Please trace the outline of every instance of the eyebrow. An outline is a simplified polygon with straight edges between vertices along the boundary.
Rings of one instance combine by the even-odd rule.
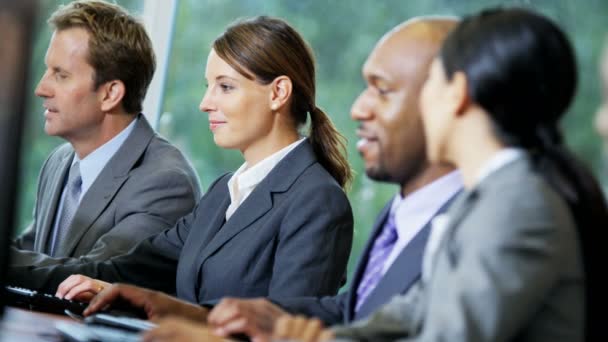
[[[375,83],[373,84],[380,82],[386,83],[390,83],[391,81],[391,79],[383,75],[375,74],[371,74],[367,76],[367,78],[370,83]]]
[[[225,75],[220,75],[215,78],[216,81],[219,81],[223,79],[229,79],[235,81],[239,81],[236,78]]]
[[[53,67],[51,68],[53,72],[58,73],[65,73],[70,74],[70,72],[60,67]]]
[[[373,66],[368,65],[364,65],[362,72],[363,74],[363,78],[367,80],[369,82],[375,83],[376,82],[391,82],[392,80],[391,75],[384,72],[381,71],[383,70],[378,70],[378,68],[374,68]]]

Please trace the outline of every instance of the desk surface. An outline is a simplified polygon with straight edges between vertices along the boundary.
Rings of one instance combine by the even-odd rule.
[[[44,341],[61,341],[61,337],[57,332],[54,327],[55,322],[60,321],[70,321],[70,317],[29,311],[17,308],[7,307],[4,312],[4,316],[0,322],[0,342],[27,341],[35,342]]]
[[[0,321],[0,342],[35,342],[62,341],[62,339],[54,327],[54,324],[59,321],[74,321],[66,316],[35,312],[12,307],[6,307],[3,318]],[[228,342],[233,340],[217,338],[206,334],[206,340],[213,341],[224,341]]]

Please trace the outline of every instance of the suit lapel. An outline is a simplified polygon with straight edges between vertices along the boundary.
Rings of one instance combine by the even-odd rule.
[[[431,276],[437,261],[437,253],[450,245],[446,246],[453,237],[456,229],[469,212],[476,201],[478,197],[478,190],[473,189],[464,191],[456,199],[452,207],[447,213],[448,222],[442,235],[438,237],[440,240],[435,251],[427,255],[430,259],[429,263],[430,269],[429,276]],[[452,254],[448,247],[448,254]]]
[[[70,255],[76,247],[82,238],[96,220],[107,207],[123,184],[128,178],[130,172],[146,149],[154,135],[154,132],[147,122],[143,115],[138,115],[138,121],[135,127],[129,136],[115,154],[108,162],[102,171],[82,198],[69,229],[69,238],[59,242],[58,249],[62,254]]]
[[[237,209],[231,217],[204,248],[200,255],[197,265],[201,265],[210,256],[236,235],[253,224],[260,218],[273,208],[273,198],[272,193],[286,192],[305,169],[316,161],[312,148],[306,139],[295,148],[276,165],[274,169],[270,172],[246,199]],[[225,211],[219,216],[225,215]],[[224,191],[228,192],[227,187]]]
[[[255,189],[252,193],[241,205],[235,212],[231,218],[225,223],[204,249],[201,257],[203,261],[220,248],[227,242],[240,232],[248,227],[272,208],[271,192],[267,189]],[[218,215],[218,219],[225,217],[225,210],[222,215]]]
[[[405,247],[386,272],[376,287],[369,295],[353,318],[357,320],[366,317],[388,301],[394,295],[406,292],[421,276],[422,261],[426,245],[430,234],[432,217]],[[447,210],[457,197],[460,191],[442,205],[433,216],[434,217],[447,211]]]
[[[499,186],[504,179],[509,180],[517,177],[518,173],[527,167],[529,160],[525,157],[510,162],[492,173],[490,177],[486,177],[471,189],[463,192],[455,201],[453,207],[448,212],[448,220],[445,232],[441,238],[440,244],[437,251],[443,250],[447,251],[450,262],[455,262],[459,253],[457,244],[452,243],[462,220],[466,217],[482,195],[489,188]],[[431,265],[431,272],[435,267],[437,258],[435,255]]]
[[[231,175],[231,173],[222,177],[214,187],[213,184],[208,193],[202,199],[197,210],[197,219],[193,222],[181,253],[178,265],[177,280],[176,284],[189,284],[186,286],[177,286],[177,293],[180,298],[193,302],[197,302],[200,285],[200,280],[199,276],[200,266],[199,261],[202,254],[206,252],[204,246],[208,246],[212,240],[225,224],[225,213],[230,203],[230,198],[227,188],[227,182]],[[205,197],[210,197],[207,201]]]
[[[388,217],[393,200],[390,200],[381,211],[375,223],[369,238],[364,248],[358,263],[355,269],[348,294],[348,299],[346,307],[346,313],[345,317],[347,323],[354,319],[354,309],[356,305],[357,294],[357,290],[367,264],[370,252],[374,242],[384,225],[384,224]]]
[[[69,153],[62,159],[57,167],[61,171],[54,173],[57,175],[50,181],[52,185],[51,194],[49,198],[50,200],[47,207],[44,203],[41,204],[42,212],[35,215],[42,219],[40,234],[40,238],[36,238],[34,249],[39,252],[46,253],[46,242],[50,240],[50,234],[53,229],[56,214],[67,174],[74,156],[74,152]],[[42,198],[46,198],[43,195]]]
[[[392,296],[403,292],[411,286],[420,276],[421,262],[430,229],[430,224],[426,224],[417,234],[406,246],[384,275],[377,285],[372,291],[355,314],[353,319],[359,319],[367,316],[378,308],[388,300]]]

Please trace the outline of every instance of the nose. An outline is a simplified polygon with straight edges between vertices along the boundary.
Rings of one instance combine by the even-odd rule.
[[[48,83],[48,71],[42,75],[42,76],[39,82],[36,87],[35,91],[35,95],[40,97],[47,98],[52,96],[52,90],[49,84]]]
[[[201,101],[199,105],[199,110],[202,112],[210,112],[214,110],[215,110],[215,106],[213,104],[212,98],[211,89],[208,87],[205,92]]]
[[[604,102],[598,109],[597,113],[596,113],[594,125],[596,130],[599,134],[604,140],[606,142],[608,142],[608,102]]]
[[[365,89],[357,98],[353,104],[351,108],[351,117],[353,120],[360,121],[367,120],[371,119],[373,115],[372,106],[372,102],[368,93],[368,89]]]

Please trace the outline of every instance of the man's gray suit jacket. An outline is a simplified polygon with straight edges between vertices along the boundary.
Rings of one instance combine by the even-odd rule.
[[[200,197],[200,186],[196,173],[180,151],[155,133],[143,115],[139,115],[135,127],[123,144],[109,161],[83,197],[72,222],[66,239],[57,243],[58,258],[45,255],[47,242],[51,237],[57,209],[65,178],[74,156],[74,151],[70,144],[65,144],[55,149],[44,164],[40,174],[33,221],[24,234],[15,240],[11,258],[11,265],[37,267],[57,264],[78,263],[106,260],[114,256],[126,253],[140,241],[173,226],[179,218],[189,213]]]
[[[483,180],[474,188],[462,194],[448,211],[447,223],[436,254],[430,258],[430,272],[404,296],[396,297],[368,319],[350,326],[337,327],[333,330],[341,340],[378,341],[499,341],[582,341],[584,325],[584,279],[581,254],[576,227],[570,210],[566,203],[536,171],[528,157],[523,157],[502,167]]]
[[[333,178],[319,163],[308,141],[304,141],[283,158],[257,186],[226,222],[225,215],[230,199],[227,183],[231,175],[223,175],[211,185],[192,213],[179,220],[173,228],[145,240],[128,254],[103,262],[73,265],[60,265],[30,270],[29,274],[9,270],[9,277],[16,285],[29,283],[31,287],[53,292],[58,284],[71,274],[81,274],[111,282],[126,282],[167,292],[194,303],[211,304],[225,296],[244,297],[266,297],[321,296],[335,294],[343,283],[352,240],[353,220],[351,208],[345,193]]]
[[[335,296],[317,297],[304,297],[277,299],[274,303],[293,314],[302,314],[307,316],[320,318],[327,325],[344,324],[365,318],[387,302],[395,295],[406,293],[412,285],[416,283],[420,277],[423,255],[428,238],[431,225],[429,221],[412,239],[403,249],[357,312],[355,308],[357,299],[357,290],[359,286],[369,259],[369,255],[377,237],[381,232],[389,215],[392,199],[385,206],[379,214],[353,274],[349,289]],[[434,216],[445,213],[453,201],[454,195],[441,206]]]

